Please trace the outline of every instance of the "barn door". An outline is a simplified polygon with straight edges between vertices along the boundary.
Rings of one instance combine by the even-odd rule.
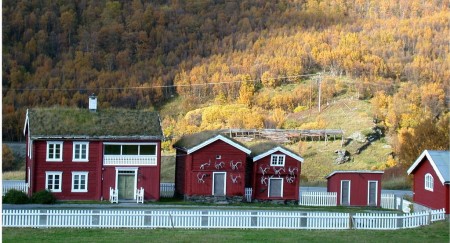
[[[216,196],[223,196],[225,195],[226,187],[226,180],[225,182],[226,177],[226,173],[224,172],[218,172],[213,174],[213,195]]]
[[[368,181],[368,205],[371,206],[377,206],[377,201],[378,183],[377,181]]]
[[[283,179],[281,178],[272,178],[270,179],[269,180],[269,198],[281,198],[283,195]]]
[[[350,205],[350,181],[348,180],[342,180],[341,183],[341,205]]]

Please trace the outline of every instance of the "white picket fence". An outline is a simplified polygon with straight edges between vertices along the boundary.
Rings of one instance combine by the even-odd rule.
[[[252,196],[253,190],[250,186],[250,188],[245,188],[245,198],[247,202],[252,202]]]
[[[444,220],[446,211],[442,210],[401,215],[376,213],[361,213],[353,216],[348,213],[315,212],[241,211],[195,210],[3,210],[2,217],[3,227],[32,227],[37,228],[46,227],[89,228],[181,228],[186,229],[219,228],[224,229],[229,228],[252,229],[371,229],[381,230],[407,228],[411,228],[429,224],[438,220]]]
[[[337,206],[337,193],[335,192],[300,192],[299,205],[306,206]]]
[[[28,193],[28,183],[24,183],[26,182],[22,180],[2,180],[2,196],[6,194],[9,190],[14,189]]]
[[[175,183],[160,183],[160,197],[163,198],[170,198],[174,197],[175,187]]]
[[[396,206],[395,195],[393,194],[381,194],[381,200],[380,204],[381,208],[390,209],[397,209]]]

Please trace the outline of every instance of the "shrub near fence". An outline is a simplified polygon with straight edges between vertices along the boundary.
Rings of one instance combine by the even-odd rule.
[[[85,228],[181,228],[185,229],[218,228],[265,229],[376,229],[384,230],[416,227],[429,224],[434,221],[443,220],[445,215],[445,209],[428,212],[402,215],[390,214],[377,214],[365,213],[352,216],[348,213],[310,212],[302,212],[252,211],[189,210],[4,210],[2,215],[3,227],[62,227]]]

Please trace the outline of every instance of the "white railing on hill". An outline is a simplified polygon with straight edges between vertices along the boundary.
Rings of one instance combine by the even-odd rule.
[[[175,183],[160,183],[160,197],[163,198],[170,198],[174,197],[175,187]]]
[[[28,183],[24,183],[26,182],[23,180],[2,180],[2,195],[5,195],[9,190],[14,189],[28,193]]]
[[[360,213],[353,216],[348,213],[308,212],[302,212],[252,211],[185,210],[3,210],[2,217],[3,227],[33,227],[37,228],[44,227],[93,228],[181,228],[186,229],[217,228],[264,229],[367,229],[387,230],[416,227],[429,224],[434,221],[443,220],[445,216],[445,210],[435,210],[431,212],[425,212],[401,215],[376,213]]]
[[[337,206],[337,193],[335,192],[300,192],[300,194],[299,205],[306,206]]]

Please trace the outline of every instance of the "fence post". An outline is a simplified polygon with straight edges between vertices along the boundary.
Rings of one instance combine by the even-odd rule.
[[[430,211],[432,210],[428,211],[427,224],[428,225],[430,225],[432,220],[432,211]]]
[[[352,213],[349,213],[349,228],[347,229],[352,229],[353,227],[352,220],[353,216],[352,218]]]

